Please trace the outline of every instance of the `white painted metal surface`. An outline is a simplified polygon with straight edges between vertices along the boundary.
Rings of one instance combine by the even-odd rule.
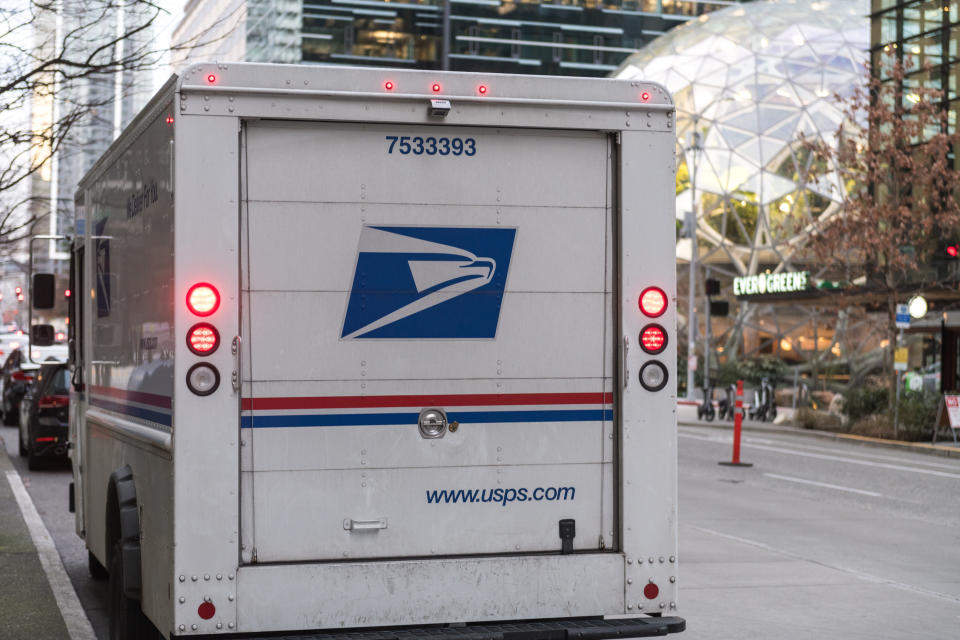
[[[676,601],[675,298],[673,247],[673,105],[661,87],[603,80],[238,64],[192,66],[124,134],[81,184],[86,219],[87,275],[96,274],[96,221],[117,227],[110,250],[123,258],[110,317],[97,315],[96,297],[84,296],[83,372],[114,405],[94,407],[92,394],[79,398],[76,431],[84,466],[79,527],[98,556],[102,551],[106,479],[120,465],[132,466],[142,509],[143,609],[165,635],[378,626],[671,611]],[[638,292],[652,284],[667,292],[668,348],[654,357],[639,350]],[[185,305],[188,288],[199,281],[213,283],[222,297],[213,315],[198,319]],[[213,323],[222,341],[215,353],[199,357],[187,348],[186,334],[198,320]],[[186,387],[187,370],[201,361],[218,369],[221,383],[213,394],[199,397]],[[639,386],[638,367],[653,358],[667,366],[669,385],[656,393]],[[441,409],[448,423],[441,438],[424,439],[417,418],[427,408]],[[173,215],[129,201],[155,180]],[[561,555],[558,520],[575,518],[574,555]],[[434,81],[452,109],[443,119],[427,115]],[[159,378],[148,371],[153,339],[169,346]],[[215,605],[215,616],[199,617],[204,602]]]

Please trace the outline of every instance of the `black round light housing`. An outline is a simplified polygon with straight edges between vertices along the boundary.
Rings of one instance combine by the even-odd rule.
[[[639,340],[641,348],[648,354],[658,354],[662,352],[666,349],[668,341],[667,333],[664,327],[658,324],[652,323],[643,327],[639,335]]]
[[[215,392],[219,386],[220,382],[220,375],[217,369],[212,365],[205,363],[197,363],[188,370],[186,378],[186,382],[189,389],[195,394],[201,396],[206,396]]]
[[[216,351],[220,342],[219,332],[211,323],[197,323],[191,327],[187,334],[186,343],[191,352],[199,356],[206,356],[210,355]]]
[[[664,388],[668,381],[668,372],[666,367],[660,361],[652,360],[643,365],[640,369],[639,376],[640,383],[647,391],[658,391]]]

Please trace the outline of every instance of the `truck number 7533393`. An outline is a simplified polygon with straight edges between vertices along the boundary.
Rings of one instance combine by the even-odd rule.
[[[386,136],[385,140],[389,141],[388,154],[393,154],[395,149],[402,155],[412,154],[417,155],[438,155],[445,156],[450,155],[459,156],[464,155],[473,157],[476,153],[476,142],[474,138],[446,137],[428,137],[424,138],[420,136]]]

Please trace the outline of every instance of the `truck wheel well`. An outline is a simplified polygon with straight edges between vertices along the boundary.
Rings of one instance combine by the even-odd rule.
[[[110,567],[115,547],[123,556],[123,591],[128,598],[139,600],[141,595],[140,531],[139,512],[133,473],[128,464],[111,473],[107,490],[105,547],[107,556],[105,565]]]

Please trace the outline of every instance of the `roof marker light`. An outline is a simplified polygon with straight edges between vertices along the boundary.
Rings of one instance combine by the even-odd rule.
[[[385,90],[389,91],[393,90],[395,86],[393,82],[391,81],[385,81],[384,86]]]
[[[188,290],[186,299],[188,308],[195,315],[203,317],[212,315],[218,309],[220,302],[220,298],[219,293],[213,285],[206,283],[197,283]]]
[[[165,121],[168,125],[174,123],[174,119],[172,115],[167,115]]]
[[[433,83],[431,87],[432,91],[436,93],[440,92],[442,87],[439,83]]]
[[[479,85],[478,89],[478,93],[482,95],[486,95],[488,88],[486,85]]]
[[[646,92],[642,92],[640,96],[642,101],[644,102],[648,102],[651,98],[651,94],[650,93],[645,91]]]
[[[210,75],[207,75],[206,79],[209,84],[212,84],[216,82],[217,78],[217,76],[213,74],[208,74]]]

